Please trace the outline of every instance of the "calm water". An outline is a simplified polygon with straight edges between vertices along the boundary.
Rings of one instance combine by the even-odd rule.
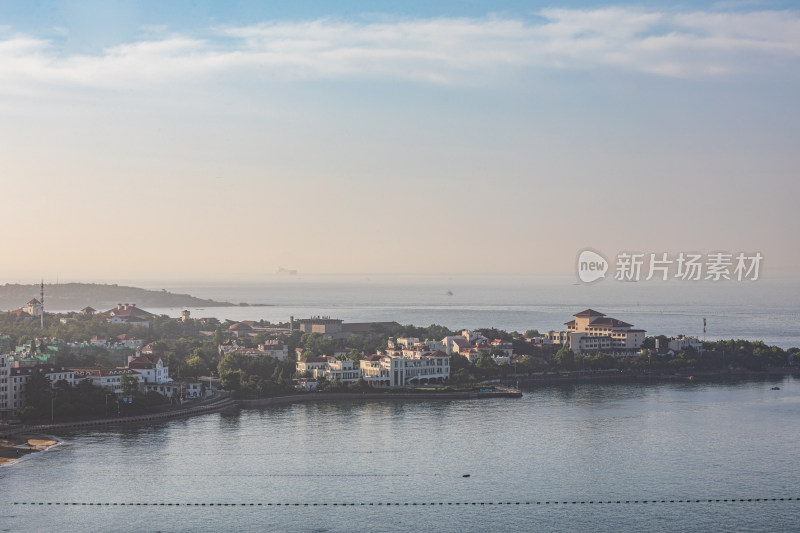
[[[785,348],[800,346],[800,279],[767,279],[754,282],[680,282],[621,283],[608,280],[591,286],[577,284],[573,277],[549,278],[517,276],[495,277],[422,276],[301,276],[274,276],[265,283],[234,285],[151,286],[223,301],[269,304],[264,307],[190,309],[195,317],[213,316],[235,320],[266,319],[274,322],[317,315],[329,315],[349,322],[372,321],[394,321],[421,326],[437,323],[452,328],[494,327],[515,331],[561,329],[574,313],[591,308],[646,329],[649,335],[703,335],[703,318],[707,319],[707,340],[737,338],[763,341]],[[157,313],[179,316],[181,308],[149,309]]]
[[[517,400],[317,404],[242,411],[234,415],[212,415],[150,427],[102,430],[64,435],[65,445],[0,471],[0,529],[13,531],[72,530],[135,531],[455,531],[653,531],[797,531],[800,502],[486,506],[316,507],[35,507],[14,505],[10,502],[243,503],[385,503],[759,498],[800,497],[797,444],[800,440],[800,380],[730,383],[699,383],[538,387]]]

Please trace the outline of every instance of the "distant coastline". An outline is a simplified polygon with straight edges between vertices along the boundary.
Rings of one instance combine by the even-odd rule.
[[[141,308],[192,307],[228,307],[251,306],[255,304],[224,302],[194,297],[188,294],[175,293],[164,290],[152,290],[135,287],[112,284],[70,283],[48,284],[44,285],[45,295],[45,309],[50,310],[77,310],[89,305],[99,310],[112,307],[119,303],[134,303]],[[40,293],[40,286],[36,284],[0,284],[0,309],[12,310],[18,308]]]

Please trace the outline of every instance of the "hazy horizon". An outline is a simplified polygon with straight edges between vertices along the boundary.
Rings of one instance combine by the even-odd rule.
[[[326,5],[214,2],[4,2],[0,7],[0,177],[5,195],[0,241],[7,253],[1,280],[27,282],[66,280],[258,280],[282,267],[308,274],[572,275],[578,251],[589,246],[612,256],[621,251],[762,253],[764,278],[796,273],[800,257],[797,210],[800,124],[800,12],[789,2],[701,3],[688,6],[662,2],[600,4],[573,0],[543,7],[510,2],[444,2],[436,5],[353,2]]]

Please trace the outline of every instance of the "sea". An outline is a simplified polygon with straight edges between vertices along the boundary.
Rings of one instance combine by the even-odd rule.
[[[800,481],[798,459],[800,436],[800,379],[789,376],[767,379],[618,383],[586,383],[522,386],[523,397],[481,400],[356,401],[300,404],[209,415],[137,427],[110,427],[58,433],[63,444],[0,469],[0,531],[259,531],[320,532],[651,531],[800,531]],[[150,285],[197,296],[264,306],[189,309],[194,317],[282,320],[324,315],[351,322],[388,321],[417,325],[442,324],[452,329],[490,327],[519,331],[558,329],[576,313],[589,307],[656,334],[760,340],[786,348],[800,345],[797,281],[763,280],[750,283],[646,284],[601,282],[594,285],[522,277],[472,278],[453,276],[297,276],[276,277],[262,283]],[[182,308],[149,310],[177,317]]]

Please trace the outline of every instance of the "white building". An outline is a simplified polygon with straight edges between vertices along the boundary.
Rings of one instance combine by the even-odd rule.
[[[127,334],[121,334],[116,337],[116,343],[121,346],[132,348],[136,348],[141,347],[143,343],[143,339],[138,338],[134,336]]]
[[[504,341],[500,339],[496,339],[490,342],[492,351],[498,351],[502,352],[502,355],[508,358],[513,357],[513,343],[509,341]]]
[[[373,355],[359,362],[362,377],[373,385],[395,387],[415,386],[446,382],[450,376],[450,356],[441,351],[431,352],[416,358],[408,358],[389,355]]]
[[[327,365],[325,374],[326,378],[330,381],[338,380],[343,383],[353,383],[358,381],[361,377],[361,373],[355,362],[350,360],[343,360],[333,359]]]
[[[299,376],[303,376],[307,375],[311,378],[316,379],[323,377],[330,381],[338,380],[343,383],[354,383],[361,377],[361,373],[354,361],[346,360],[339,360],[335,358],[327,356],[320,356],[318,357],[310,357],[296,363],[296,371]]]
[[[167,383],[160,384],[152,383],[144,384],[143,387],[144,392],[156,392],[170,399],[178,399],[182,401],[203,399],[211,395],[212,391],[208,390],[205,385],[199,381],[189,380],[185,381],[174,381]]]
[[[106,389],[117,395],[121,393],[120,378],[124,375],[129,375],[134,377],[141,382],[141,375],[135,370],[124,368],[106,368],[102,369],[84,368],[74,368],[73,370],[75,377],[76,383],[88,379],[91,381],[94,386]]]
[[[696,337],[687,337],[682,335],[680,336],[669,339],[668,345],[669,349],[676,353],[686,349],[686,348],[690,348],[698,352],[703,352],[703,343]]]
[[[151,383],[160,384],[170,383],[172,380],[169,376],[168,367],[166,363],[160,356],[152,355],[145,355],[132,355],[128,357],[128,368],[135,370],[140,374],[140,381],[145,384]]]
[[[387,344],[386,355],[397,357],[401,357],[413,359],[418,358],[427,353],[445,349],[445,345],[443,341],[427,340],[422,342],[417,338],[389,338]]]
[[[258,347],[265,355],[281,360],[287,359],[289,354],[288,347],[289,346],[277,340],[266,340],[264,344],[259,344]]]
[[[391,382],[390,370],[391,370],[391,356],[375,354],[359,361],[361,376],[368,382],[373,385],[382,386],[389,386]]]
[[[311,377],[315,378],[319,375],[324,374],[324,370],[328,364],[334,358],[326,356],[318,356],[316,357],[309,357],[305,359],[299,359],[296,363],[296,371],[299,376],[303,376],[308,372]]]
[[[273,357],[280,360],[287,359],[289,353],[288,346],[276,340],[269,340],[262,344],[259,344],[257,348],[247,348],[239,345],[234,341],[219,345],[218,350],[221,356],[229,354],[238,354],[256,357],[261,356]]]

